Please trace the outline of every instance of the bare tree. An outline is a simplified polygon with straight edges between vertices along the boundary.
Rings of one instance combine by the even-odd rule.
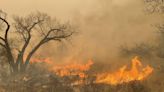
[[[146,11],[150,13],[164,13],[164,1],[162,0],[144,0],[146,7]]]
[[[157,29],[158,36],[157,39],[158,40],[156,44],[157,45],[153,47],[156,48],[154,50],[156,54],[157,57],[164,58],[164,47],[163,49],[164,43],[164,24],[162,23],[160,24],[156,24],[156,26],[155,26]],[[164,13],[164,0],[144,0],[146,7],[147,11],[145,12],[153,13],[157,13],[161,15],[163,15]]]
[[[40,47],[45,44],[51,41],[57,41],[61,42],[62,40],[70,38],[75,32],[68,23],[61,24],[56,20],[51,18],[51,17],[44,13],[36,12],[38,13],[33,13],[25,17],[21,17],[17,16],[14,17],[14,22],[12,26],[14,28],[10,28],[11,24],[10,26],[9,20],[8,22],[6,18],[6,13],[5,13],[2,11],[0,11],[0,22],[2,25],[1,30],[2,28],[3,30],[2,26],[3,28],[5,23],[6,27],[6,29],[4,29],[4,35],[5,36],[0,36],[0,46],[1,46],[6,50],[7,54],[8,62],[11,68],[11,72],[13,73],[24,72],[26,69],[29,63],[31,58]],[[20,44],[15,48],[13,49],[17,50],[16,58],[15,55],[15,54],[12,49],[12,45],[10,42],[9,35],[11,32],[15,32],[18,34],[14,37],[20,38],[18,40],[16,39],[12,39],[17,41],[20,40],[19,42],[14,42]],[[29,45],[33,38],[37,38],[39,40],[35,46],[33,46],[31,50],[27,52],[27,47],[28,49]],[[25,53],[27,53],[26,56],[25,58]]]
[[[163,23],[161,24],[156,24],[155,26],[157,29],[157,34],[158,32],[157,40],[159,40],[155,42],[155,46],[154,44],[151,45],[147,43],[139,43],[134,46],[130,48],[126,46],[121,46],[120,50],[121,54],[121,55],[126,56],[134,55],[138,55],[142,57],[146,57],[149,58],[153,55],[158,57],[160,58],[164,58],[164,47],[163,49],[164,45],[164,25]],[[162,15],[164,12],[164,1],[162,0],[144,0],[146,6],[145,7],[147,11],[145,12],[152,13],[157,13]]]

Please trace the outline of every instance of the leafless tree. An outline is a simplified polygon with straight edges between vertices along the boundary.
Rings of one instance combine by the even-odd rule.
[[[121,54],[122,55],[124,56],[129,55],[127,56],[134,55],[138,55],[144,57],[148,57],[148,58],[153,55],[158,56],[156,57],[164,58],[164,47],[163,49],[164,45],[164,24],[162,23],[160,24],[156,24],[155,27],[157,28],[157,32],[156,33],[158,34],[157,38],[158,42],[157,40],[154,46],[153,44],[151,45],[147,43],[139,43],[135,45],[136,46],[130,48],[126,46],[121,46],[120,50]],[[162,15],[164,12],[164,1],[162,0],[144,0],[146,11],[147,12],[151,14],[153,13],[157,13]]]
[[[1,11],[0,12],[0,20],[1,28],[0,30],[3,31],[4,35],[0,36],[0,46],[4,48],[5,49],[7,54],[8,62],[11,68],[11,72],[14,73],[24,72],[26,69],[29,63],[31,58],[40,47],[45,44],[51,41],[57,41],[61,42],[62,40],[70,38],[75,32],[68,23],[63,23],[63,24],[47,15],[48,14],[37,12],[38,13],[33,13],[27,16],[23,17],[16,16],[12,19],[14,19],[14,23],[11,25],[7,19],[6,17],[7,15],[5,12]],[[13,43],[18,44],[16,48],[14,48],[16,51],[17,49],[17,54],[13,52],[13,48],[12,44],[11,43],[11,39],[10,39],[12,35],[8,35],[13,33],[16,32],[16,34],[17,34],[13,40],[18,41]],[[33,38],[37,38],[38,42],[34,42],[37,44],[31,48],[33,49],[27,51],[27,49],[29,46]],[[25,53],[27,53],[26,55],[25,57]],[[15,39],[18,38],[20,39]]]
[[[155,26],[157,29],[158,36],[157,39],[158,40],[156,44],[156,46],[154,46],[156,54],[156,56],[161,57],[159,58],[164,58],[164,47],[163,49],[164,43],[164,24],[162,23],[160,24],[156,24]],[[164,13],[164,0],[144,0],[146,7],[147,11],[145,12],[153,13],[157,13],[163,15]]]
[[[164,1],[162,0],[144,0],[144,2],[146,6],[146,11],[150,13],[164,13]]]

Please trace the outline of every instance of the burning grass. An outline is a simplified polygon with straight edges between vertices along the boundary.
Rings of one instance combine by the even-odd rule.
[[[128,83],[129,82],[139,80],[137,81],[143,80],[149,76],[153,71],[153,68],[148,65],[145,67],[144,68],[142,64],[138,59],[138,57],[134,57],[136,58],[132,59],[132,64],[131,69],[128,70],[127,67],[127,65],[125,65],[118,70],[112,73],[101,73],[97,75],[96,83],[103,83],[115,85],[124,83]]]
[[[154,69],[148,65],[145,68],[136,56],[132,61],[132,65],[130,69],[128,69],[126,65],[125,65],[119,69],[113,72],[100,72],[96,74],[90,73],[89,72],[92,67],[90,66],[94,66],[94,62],[91,60],[87,61],[89,62],[85,64],[74,63],[63,65],[58,65],[49,59],[32,59],[32,62],[27,73],[15,76],[9,76],[2,80],[4,80],[5,81],[1,81],[1,87],[2,91],[0,89],[0,92],[109,92],[150,92],[148,87],[144,85],[146,80],[152,73]]]
[[[103,83],[107,84],[114,85],[125,83],[127,83],[133,81],[141,81],[147,78],[153,72],[153,68],[148,65],[146,66],[142,65],[141,61],[139,60],[137,56],[132,59],[132,64],[130,69],[128,69],[127,65],[123,65],[122,67],[115,71],[111,73],[112,72],[101,72],[97,74],[91,75],[96,77],[95,83]],[[57,75],[62,76],[60,77],[69,76],[77,76],[82,80],[88,77],[89,76],[85,73],[90,70],[91,66],[94,64],[92,60],[89,60],[87,64],[81,64],[73,63],[65,65],[58,65],[58,66],[48,59],[43,60],[33,59],[32,63],[37,62],[41,62],[45,63],[49,65],[50,64],[51,66],[49,70],[49,71],[53,72]]]

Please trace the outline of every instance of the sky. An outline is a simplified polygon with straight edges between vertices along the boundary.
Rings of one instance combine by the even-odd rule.
[[[0,9],[8,13],[8,16],[19,15],[19,16],[23,16],[28,14],[32,12],[39,11],[44,12],[59,19],[60,20],[69,21],[73,24],[77,26],[79,31],[79,35],[76,36],[71,43],[72,44],[67,46],[63,47],[68,49],[66,54],[64,48],[64,56],[69,56],[77,58],[81,57],[92,58],[96,58],[100,59],[105,58],[110,58],[113,56],[117,55],[118,48],[123,44],[127,44],[130,46],[140,42],[151,42],[155,37],[154,28],[150,25],[152,25],[159,22],[159,21],[158,17],[154,17],[157,15],[151,15],[147,14],[144,10],[144,4],[142,0],[14,0],[0,0]],[[56,51],[50,51],[45,47],[40,51],[43,52],[48,51],[47,55],[56,55]],[[53,48],[54,45],[50,45],[48,46]]]
[[[0,0],[1,1],[0,5],[1,5],[0,7],[4,10],[10,14],[18,14],[23,15],[28,13],[32,11],[40,11],[45,12],[53,16],[56,16],[61,17],[59,16],[66,17],[70,17],[73,12],[76,11],[85,11],[87,10],[94,5],[94,0],[68,0],[70,1],[66,0],[15,0],[17,1],[9,0]]]

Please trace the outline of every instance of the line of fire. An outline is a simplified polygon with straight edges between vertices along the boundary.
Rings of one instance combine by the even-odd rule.
[[[164,92],[164,29],[164,4],[163,0],[14,0],[0,0],[0,92]]]

